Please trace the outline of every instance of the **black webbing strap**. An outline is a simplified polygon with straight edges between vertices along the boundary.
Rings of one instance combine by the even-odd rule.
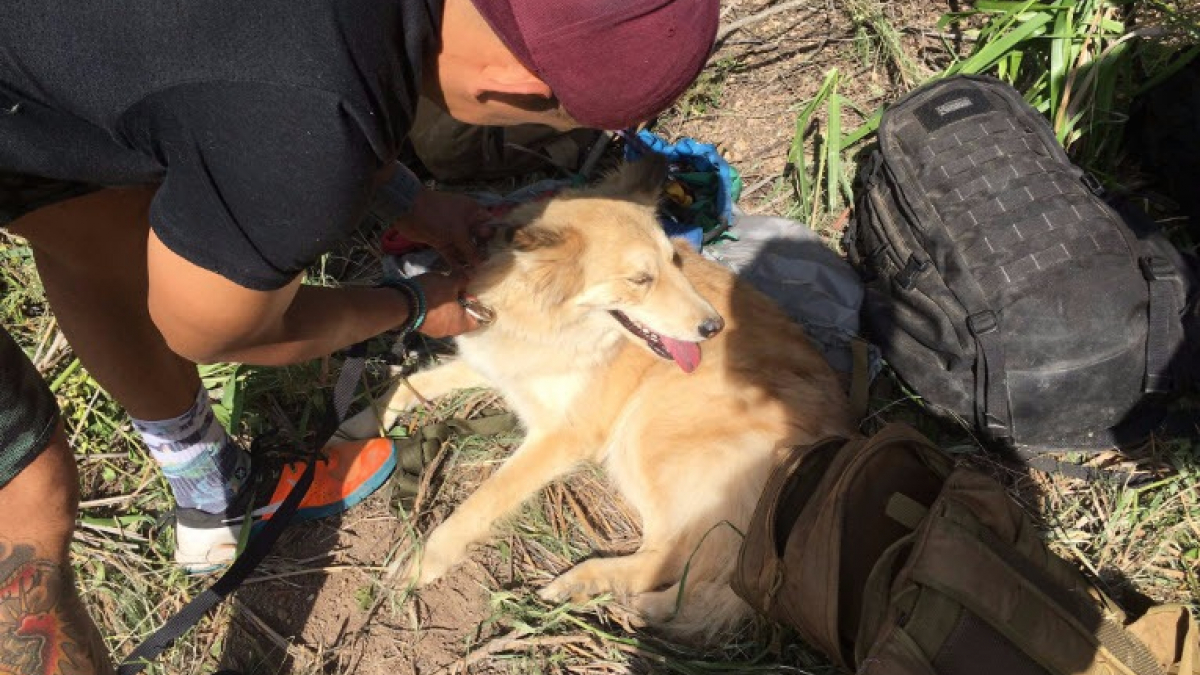
[[[869,407],[870,385],[870,365],[869,342],[859,337],[855,337],[850,340],[850,348],[852,359],[851,382],[849,393],[849,400],[852,419],[857,423],[864,419]]]
[[[190,601],[130,654],[117,669],[118,675],[135,675],[141,672],[164,651],[194,626],[211,610],[223,601],[238,588],[268,554],[297,511],[299,504],[312,484],[317,464],[317,453],[345,417],[365,366],[365,346],[357,345],[350,349],[334,389],[333,405],[328,407],[316,434],[312,456],[297,482],[274,514],[248,542],[245,548],[228,569],[215,583]]]
[[[1181,308],[1177,305],[1175,283],[1177,272],[1174,267],[1167,259],[1156,256],[1140,258],[1139,264],[1148,287],[1148,319],[1146,341],[1146,370],[1144,384],[1144,393],[1160,393],[1172,391],[1175,387],[1171,370],[1171,361],[1182,338],[1182,327],[1179,317]]]
[[[311,460],[298,481],[280,507],[262,529],[250,539],[245,549],[217,582],[187,603],[183,608],[136,648],[118,668],[118,675],[135,675],[143,670],[176,640],[193,627],[211,610],[237,589],[267,555],[294,515],[301,500],[311,484],[315,471],[316,462]]]
[[[993,311],[984,311],[969,316],[967,322],[968,327],[977,344],[974,400],[977,425],[995,439],[1004,440],[1011,438],[1011,415],[1009,405],[1005,355],[997,318]]]

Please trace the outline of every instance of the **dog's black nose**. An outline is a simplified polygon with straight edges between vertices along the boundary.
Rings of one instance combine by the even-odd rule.
[[[720,316],[708,318],[699,325],[698,330],[701,336],[707,339],[714,336],[724,328],[724,321]]]

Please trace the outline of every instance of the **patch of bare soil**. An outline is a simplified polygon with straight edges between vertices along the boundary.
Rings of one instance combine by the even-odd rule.
[[[799,109],[818,92],[826,74],[835,67],[841,76],[838,91],[861,112],[843,120],[844,129],[853,129],[878,107],[900,95],[916,82],[905,83],[895,63],[881,46],[878,28],[893,30],[915,75],[943,68],[950,52],[964,48],[937,28],[938,19],[958,3],[934,2],[862,2],[877,9],[883,21],[872,25],[862,13],[853,17],[848,2],[804,2],[791,10],[774,14],[727,34],[700,81],[672,117],[664,120],[658,132],[668,137],[687,136],[718,145],[727,159],[742,173],[747,188],[740,207],[752,213],[777,213],[790,196],[787,192],[772,195],[771,182],[784,174]],[[743,0],[726,3],[726,27],[784,4],[773,0]]]
[[[451,664],[468,649],[472,641],[488,636],[480,627],[488,615],[486,587],[494,581],[476,564],[463,565],[443,581],[414,599],[379,581],[395,547],[404,537],[406,526],[395,514],[390,486],[341,517],[293,526],[284,534],[273,555],[238,594],[221,665],[248,673],[358,673],[364,675],[388,675],[435,672]]]
[[[291,527],[257,576],[237,594],[232,621],[226,637],[222,666],[248,673],[348,673],[382,675],[465,672],[500,673],[512,670],[492,662],[488,641],[513,629],[510,621],[497,620],[493,606],[497,597],[510,594],[520,604],[536,589],[588,553],[619,554],[633,552],[638,542],[635,518],[596,474],[585,470],[562,484],[553,485],[504,532],[444,578],[413,595],[381,582],[384,567],[397,547],[403,553],[412,547],[408,525],[397,517],[388,487],[342,518]],[[426,535],[493,471],[512,449],[496,444],[449,459],[442,475],[445,480],[432,482],[428,508],[421,508],[417,528]],[[556,647],[535,658],[556,659],[557,646],[577,639],[552,638],[546,644]]]

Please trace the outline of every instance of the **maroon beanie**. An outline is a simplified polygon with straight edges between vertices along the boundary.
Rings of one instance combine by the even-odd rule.
[[[476,7],[514,55],[549,86],[569,114],[583,125],[601,129],[618,130],[650,118],[665,109],[686,90],[705,65],[715,39],[719,16],[719,0],[473,0]]]

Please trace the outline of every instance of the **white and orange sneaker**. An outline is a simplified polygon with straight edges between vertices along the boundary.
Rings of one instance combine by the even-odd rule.
[[[236,559],[247,512],[254,528],[271,519],[303,474],[308,463],[301,461],[283,466],[277,474],[252,479],[239,499],[223,513],[212,514],[194,509],[176,508],[176,563],[190,574],[205,574],[222,570]],[[311,485],[299,505],[293,520],[316,520],[343,512],[364,500],[384,484],[396,468],[396,452],[392,441],[386,437],[337,444],[322,449]],[[257,489],[273,483],[273,490],[265,504],[252,508],[256,496],[266,491]]]

